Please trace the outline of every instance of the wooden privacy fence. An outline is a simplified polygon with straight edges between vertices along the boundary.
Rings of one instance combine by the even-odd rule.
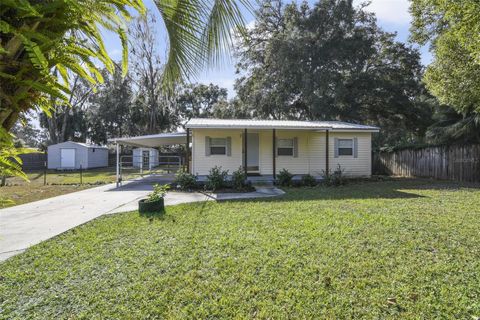
[[[470,145],[458,146],[453,146],[429,147],[418,149],[407,149],[390,152],[379,152],[374,154],[373,159],[373,173],[410,177],[426,177],[467,182],[480,182],[480,145]]]
[[[26,171],[43,170],[47,167],[46,166],[47,157],[46,153],[29,153],[27,154],[22,154],[19,156],[22,160],[23,164],[22,165],[22,170]]]

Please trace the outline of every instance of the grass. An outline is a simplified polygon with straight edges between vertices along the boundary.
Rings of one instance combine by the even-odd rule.
[[[97,169],[84,170],[82,173],[82,180],[80,180],[80,171],[63,171],[48,170],[46,176],[46,185],[44,185],[44,175],[43,171],[35,172],[29,172],[27,175],[30,181],[26,181],[17,177],[12,177],[7,179],[7,185],[0,188],[0,199],[9,199],[14,201],[14,205],[18,205],[77,191],[96,186],[100,184],[112,183],[116,181],[116,173],[115,168],[101,168]],[[138,170],[124,170],[124,179],[129,179],[138,176]],[[0,201],[0,208],[11,206],[13,204],[8,204],[2,205]]]
[[[333,319],[388,318],[424,319],[443,318],[471,319],[480,315],[480,190],[451,183],[419,180],[358,183],[336,188],[289,189],[286,195],[278,199],[214,203],[210,202],[168,207],[166,215],[157,219],[142,217],[135,212],[103,217],[36,246],[0,265],[0,318],[73,318],[329,318]]]

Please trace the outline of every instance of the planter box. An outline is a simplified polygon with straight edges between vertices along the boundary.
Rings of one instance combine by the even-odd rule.
[[[164,212],[164,200],[163,198],[158,200],[149,202],[145,199],[140,200],[138,204],[139,204],[139,212],[142,213],[162,212]]]

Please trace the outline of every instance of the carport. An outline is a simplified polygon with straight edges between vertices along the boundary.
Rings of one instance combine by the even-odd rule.
[[[148,135],[130,137],[114,138],[107,140],[112,143],[115,143],[116,148],[116,180],[117,188],[120,184],[121,180],[121,168],[120,149],[120,145],[137,147],[142,148],[153,148],[170,145],[185,145],[187,151],[185,156],[186,170],[189,171],[190,136],[188,128],[187,132],[167,133]]]

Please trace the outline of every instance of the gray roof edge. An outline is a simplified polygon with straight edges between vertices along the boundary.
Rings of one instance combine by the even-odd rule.
[[[69,143],[71,143],[88,148],[104,149],[108,149],[108,146],[97,145],[93,144],[88,144],[83,142],[69,141],[71,140],[67,141],[66,141],[55,144],[52,144],[48,146],[47,147]]]
[[[185,136],[186,138],[186,133],[182,132],[177,132],[173,133],[165,133],[146,135],[138,136],[126,137],[122,137],[110,138],[106,140],[109,142],[114,142],[124,140],[131,140],[146,139],[150,138],[169,137],[178,137]]]
[[[258,129],[273,129],[277,128],[286,129],[315,130],[325,130],[340,131],[344,130],[349,131],[371,131],[376,132],[380,131],[380,127],[345,122],[341,121],[313,121],[291,120],[269,120],[241,119],[209,119],[215,121],[221,120],[228,121],[230,120],[235,121],[241,120],[246,122],[250,121],[252,124],[247,127]],[[214,123],[200,124],[191,124],[191,120],[198,121],[210,120],[207,118],[192,118],[185,123],[185,128],[194,129],[206,129],[210,128],[225,129],[240,129],[245,127],[245,125],[237,124],[227,125],[229,124],[222,124],[218,125]],[[255,122],[260,122],[262,121],[283,122],[281,121],[290,122],[308,123],[312,125],[285,126],[279,125],[264,125],[260,124],[255,127]],[[334,125],[341,125],[343,124],[346,126],[342,128],[335,128]],[[318,126],[313,125],[317,124]]]

